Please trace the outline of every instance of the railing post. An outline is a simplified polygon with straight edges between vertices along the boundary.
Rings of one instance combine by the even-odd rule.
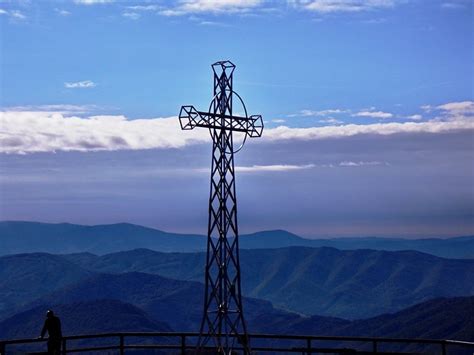
[[[311,342],[311,338],[307,338],[307,353],[308,355],[312,354],[312,349],[311,351],[312,346]]]
[[[67,354],[67,347],[66,340],[64,337],[62,340],[62,354],[65,355]]]
[[[5,355],[5,347],[6,349],[5,343],[0,343],[0,355]]]
[[[119,337],[120,341],[120,355],[124,355],[125,351],[124,346],[124,335],[122,334],[121,333]]]
[[[371,351],[375,354],[377,354],[378,350],[377,344],[377,340],[373,340],[372,345],[372,350],[374,351]]]
[[[446,353],[446,343],[444,340],[442,343],[442,355],[446,355],[447,351]]]
[[[186,354],[186,335],[182,334],[181,337],[181,354],[184,355]]]

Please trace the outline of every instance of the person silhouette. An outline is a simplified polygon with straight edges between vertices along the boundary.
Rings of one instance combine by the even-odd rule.
[[[43,326],[40,337],[42,340],[44,337],[46,332],[48,332],[48,339],[47,343],[48,349],[48,354],[53,355],[60,355],[62,332],[60,319],[56,316],[54,314],[52,310],[48,310],[46,314],[46,319]]]

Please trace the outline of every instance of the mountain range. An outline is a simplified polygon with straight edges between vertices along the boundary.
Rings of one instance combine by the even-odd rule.
[[[244,235],[240,238],[244,311],[250,332],[359,336],[447,338],[474,341],[474,237],[416,240],[375,238],[305,239],[285,231],[276,230]],[[204,288],[202,283],[205,258],[205,240],[204,236],[175,234],[129,224],[90,226],[25,222],[0,222],[0,282],[0,338],[16,338],[37,336],[41,328],[45,311],[52,307],[61,318],[65,334],[90,333],[112,331],[198,331],[201,319]],[[422,348],[403,346],[385,348],[391,351],[418,351]],[[460,354],[471,353],[458,348]]]
[[[274,249],[242,250],[240,256],[242,271],[242,283],[244,295],[270,301],[279,308],[308,315],[315,314],[352,319],[369,317],[388,312],[394,312],[423,301],[437,297],[450,297],[474,295],[474,260],[445,259],[413,251],[392,252],[369,250],[342,251],[337,249],[324,247],[320,248],[290,247]],[[203,277],[204,253],[163,253],[142,249],[110,254],[98,257],[90,254],[75,254],[64,257],[89,271],[109,273],[140,272],[155,274],[175,279],[201,281]]]
[[[351,321],[336,317],[306,316],[274,308],[270,302],[245,297],[243,301],[248,325],[259,332],[305,334],[323,334],[357,336],[384,336],[397,329],[396,334],[401,337],[410,337],[415,333],[422,337],[431,338],[442,338],[449,334],[456,339],[471,339],[474,335],[474,318],[468,315],[474,314],[474,297],[440,298],[424,302],[392,314],[385,314],[367,319]],[[35,300],[28,308],[36,309],[43,304],[52,307],[56,304],[89,304],[94,301],[103,299],[119,301],[125,303],[132,304],[145,312],[151,319],[166,323],[172,329],[184,331],[193,331],[199,328],[201,318],[204,289],[201,283],[189,281],[179,281],[155,275],[134,272],[121,274],[100,274]],[[423,319],[422,325],[418,320]]]
[[[173,329],[183,331],[195,331],[201,322],[204,287],[202,283],[191,281],[180,281],[144,273],[133,272],[118,274],[99,274],[69,286],[63,288],[37,299],[30,304],[23,307],[27,309],[34,308],[40,305],[47,305],[52,308],[54,304],[61,304],[85,302],[104,299],[111,299],[131,304],[143,310],[153,319],[164,321]],[[270,302],[262,300],[243,297],[244,305],[248,319],[251,323],[254,318],[264,315],[277,315],[286,314],[287,312],[274,309]]]
[[[206,240],[203,235],[189,234],[176,234],[136,225],[124,223],[105,225],[87,226],[64,223],[54,224],[31,222],[5,221],[0,223],[0,255],[36,252],[45,252],[57,254],[88,252],[100,255],[115,252],[143,248],[166,252],[187,252],[204,251],[206,247]],[[474,258],[474,236],[441,239],[437,238],[421,239],[385,238],[369,237],[325,239],[305,239],[286,231],[280,230],[258,232],[240,236],[240,247],[244,249],[263,249],[295,246],[316,247],[332,247],[343,250],[368,249],[384,250],[388,251],[415,250],[446,258]]]
[[[152,319],[141,309],[131,304],[115,300],[100,299],[94,301],[63,304],[55,304],[52,308],[60,318],[62,327],[63,335],[94,334],[112,332],[168,332],[173,330],[166,323]],[[0,323],[0,339],[15,339],[34,338],[38,337],[41,331],[45,317],[45,304],[16,314]],[[36,343],[38,344],[9,346],[6,350],[8,354],[42,353],[46,348],[46,343]],[[67,342],[69,347],[79,347],[116,345],[118,342],[117,338],[107,339],[77,340]],[[133,342],[143,344],[151,341],[171,343],[171,339],[149,339]],[[143,354],[148,354],[151,352],[133,352]]]
[[[395,312],[418,303],[438,297],[474,296],[474,260],[445,259],[413,251],[395,252],[368,250],[343,251],[332,248],[317,248],[292,247],[275,249],[241,250],[243,296],[270,301],[277,308],[306,315],[318,315],[351,319],[366,318],[389,312]],[[162,253],[144,249],[129,251],[98,256],[88,253],[64,255],[54,255],[42,253],[12,255],[0,257],[0,319],[17,311],[35,300],[53,292],[70,287],[77,287],[78,283],[101,274],[145,273],[175,280],[201,282],[205,253]]]
[[[63,319],[64,334],[76,334],[85,332],[138,330],[149,331],[196,331],[200,325],[204,286],[200,282],[171,279],[157,275],[138,272],[109,273],[80,272],[82,268],[65,257],[40,253],[1,257],[0,261],[12,275],[7,283],[4,279],[6,275],[1,275],[3,289],[10,289],[14,286],[32,291],[28,302],[24,300],[11,315],[0,320],[0,337],[8,338],[33,336],[39,332],[46,309],[54,309]],[[352,321],[336,317],[318,316],[306,316],[276,308],[268,301],[244,297],[244,307],[248,324],[254,332],[362,336],[385,336],[441,338],[451,337],[457,339],[474,340],[474,296],[453,298],[439,298],[414,305],[393,314],[387,313],[366,319]],[[48,292],[40,283],[31,283],[42,273],[40,269],[48,270],[48,277],[61,276]],[[29,263],[36,272],[21,273],[25,262]],[[139,250],[134,252],[159,253]],[[76,274],[76,280],[68,279]],[[20,269],[14,273],[15,266]]]
[[[363,320],[351,321],[340,319],[316,316],[308,317],[277,311],[273,313],[261,312],[259,316],[252,314],[256,309],[248,309],[251,320],[247,322],[250,332],[256,333],[305,334],[318,335],[409,338],[455,339],[467,341],[474,341],[474,320],[471,316],[474,312],[474,297],[464,297],[462,298],[442,298],[425,302],[393,314],[387,314]],[[99,299],[65,304],[54,303],[52,307],[61,319],[64,335],[90,334],[104,332],[135,331],[147,331],[156,332],[173,330],[166,322],[184,315],[180,314],[171,318],[161,315],[159,321],[135,305],[117,300]],[[45,309],[52,306],[48,304],[35,307],[14,315],[0,323],[0,339],[29,338],[36,337],[41,329]],[[414,351],[422,348],[404,345],[381,345],[379,349],[386,351],[392,350]],[[461,347],[450,348],[450,354],[470,354],[472,349]],[[353,348],[365,345],[353,342],[347,343],[339,343],[331,342],[332,346],[341,346]],[[439,347],[430,347],[430,353],[440,353]],[[177,323],[187,322],[181,319]],[[195,323],[193,331],[198,329]]]
[[[117,300],[103,299],[94,299],[93,301],[83,302],[72,302],[65,304],[54,303],[51,307],[61,320],[62,330],[64,335],[73,335],[106,332],[133,331],[146,331],[166,332],[172,330],[169,325],[161,321],[154,320],[141,309],[129,303],[122,302]],[[25,338],[35,338],[39,336],[44,322],[46,309],[44,304],[16,314],[12,317],[0,322],[0,338],[6,339]]]

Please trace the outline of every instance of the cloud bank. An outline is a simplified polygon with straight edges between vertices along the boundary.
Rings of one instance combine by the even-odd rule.
[[[408,122],[400,123],[396,122],[361,125],[355,124],[350,124],[335,126],[316,127],[306,128],[293,128],[282,126],[272,129],[268,129],[264,134],[264,138],[268,140],[310,140],[334,138],[341,138],[364,134],[375,135],[388,135],[399,134],[422,133],[431,133],[438,134],[456,131],[474,130],[474,123],[471,119],[459,118],[459,119],[447,121],[440,121],[434,120],[423,122]]]
[[[159,148],[180,148],[193,143],[207,141],[209,134],[204,130],[194,132],[186,131],[181,132],[177,117],[166,118],[128,120],[125,116],[109,116],[105,115],[88,117],[70,116],[60,113],[28,111],[24,112],[12,111],[10,112],[0,112],[0,124],[2,128],[0,132],[0,153],[22,153],[68,151],[76,151],[131,150]]]
[[[82,117],[71,109],[77,109],[77,106],[65,105],[66,112],[34,111],[22,111],[21,107],[0,112],[0,153],[21,154],[39,152],[74,151],[105,151],[182,148],[186,146],[199,143],[210,142],[209,132],[203,128],[190,131],[181,131],[177,117],[141,119],[129,119],[122,115],[105,115]],[[303,141],[350,137],[358,135],[373,135],[384,136],[388,135],[421,133],[440,134],[449,132],[474,130],[473,110],[474,106],[473,102],[460,102],[437,106],[443,114],[429,121],[405,122],[382,122],[370,124],[344,124],[319,127],[299,128],[284,126],[265,129],[262,141],[298,140]]]

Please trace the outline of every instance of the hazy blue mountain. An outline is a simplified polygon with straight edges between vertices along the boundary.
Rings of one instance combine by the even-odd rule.
[[[140,331],[147,332],[172,331],[171,327],[165,323],[154,320],[142,310],[133,305],[115,300],[96,300],[87,302],[72,302],[68,304],[55,304],[51,307],[61,319],[63,335],[72,335],[126,331]],[[32,309],[16,314],[0,323],[0,339],[37,338],[41,331],[45,317],[47,306],[39,306]],[[35,346],[45,348],[44,344]]]
[[[413,251],[391,252],[368,250],[342,251],[331,248],[314,248],[292,247],[275,249],[242,250],[241,257],[243,273],[243,290],[245,296],[269,301],[278,308],[309,315],[314,314],[351,319],[363,318],[396,311],[433,298],[474,295],[474,260],[444,259]],[[6,305],[0,315],[7,316],[13,304],[20,305],[89,277],[91,273],[111,273],[142,272],[178,280],[202,282],[205,253],[162,253],[144,249],[130,251],[98,256],[90,254],[76,254],[61,256],[46,255],[41,253],[0,257],[2,269],[2,302]]]
[[[271,301],[275,307],[305,314],[315,314],[353,319],[369,317],[388,312],[394,312],[410,306],[433,298],[442,297],[468,296],[474,294],[474,260],[446,259],[412,251],[391,252],[370,250],[343,251],[332,248],[315,248],[292,247],[275,249],[241,250],[241,257],[244,295]],[[133,272],[142,272],[156,274],[175,279],[202,281],[205,253],[162,253],[141,249],[105,255],[100,257],[80,254],[65,256],[68,260],[93,271],[110,273]]]
[[[103,299],[111,299],[129,303],[144,310],[151,318],[165,322],[175,329],[179,329],[183,331],[194,331],[199,328],[202,312],[204,289],[203,284],[192,281],[180,281],[149,274],[133,272],[120,274],[98,274],[72,285],[63,288],[36,300],[25,308],[32,308],[38,305],[44,305],[91,301]],[[263,300],[244,298],[244,305],[248,319],[251,320],[264,314],[270,315],[277,314],[286,314],[287,312],[274,309],[270,302]]]
[[[255,317],[249,316],[248,327],[250,332],[293,334],[355,336],[367,336],[397,338],[419,338],[452,339],[468,341],[474,341],[474,297],[438,299],[422,303],[393,314],[388,314],[363,320],[352,321],[321,316],[303,317],[299,315],[272,310],[271,312],[263,311]],[[142,310],[130,304],[114,300],[94,300],[85,302],[73,302],[69,304],[53,306],[57,314],[61,317],[65,334],[77,334],[120,331],[169,331],[170,327],[162,321],[173,319],[164,319],[160,322]],[[46,304],[15,315],[0,323],[0,339],[34,337],[40,332]],[[404,346],[383,347],[384,350],[416,350],[420,348]],[[469,349],[455,348],[460,353],[470,354]],[[428,348],[434,353],[439,353],[440,348]],[[344,347],[355,347],[355,343],[345,343]],[[174,317],[187,317],[182,312]],[[332,344],[341,348],[342,344]],[[252,309],[246,313],[252,313]]]
[[[352,322],[349,326],[340,327],[340,333],[359,335],[379,336],[381,337],[386,335],[403,338],[412,337],[414,333],[418,338],[459,339],[469,341],[474,341],[474,297],[460,297],[456,298],[444,298],[432,300],[410,307],[394,314],[387,314],[376,317],[369,320],[360,320]]]
[[[143,248],[166,252],[185,252],[204,251],[206,247],[206,239],[202,236],[170,233],[150,228],[125,223],[108,225],[86,226],[63,223],[59,224],[51,224],[31,222],[0,222],[0,255],[35,252],[64,253],[90,252],[98,255],[114,252]],[[282,230],[256,232],[255,234],[241,235],[240,246],[245,249],[277,248],[293,246],[320,247],[326,246],[344,250],[371,249],[392,251],[407,250],[414,250],[448,258],[474,258],[474,237],[463,237],[444,239],[401,239],[368,237],[354,238],[324,239],[306,239]]]
[[[103,254],[118,251],[139,248],[148,248],[163,251],[193,251],[202,250],[206,240],[201,236],[195,235],[185,235],[170,233],[127,223],[91,226],[76,225],[67,223],[53,224],[30,222],[8,222],[0,222],[0,255],[30,252],[66,253],[83,252],[92,252],[98,254]]]
[[[266,331],[270,333],[280,333],[322,335],[403,338],[450,339],[469,341],[474,342],[474,297],[460,297],[458,298],[443,298],[432,300],[418,304],[398,312],[361,320],[349,321],[342,319],[317,316],[307,317],[295,317],[291,315],[277,317],[262,315],[262,318],[256,319],[254,329],[261,331],[259,324],[266,324]],[[403,344],[397,345],[392,344],[386,345],[381,344],[378,349],[384,351],[406,351],[418,352],[422,350],[432,354],[441,353],[441,348],[437,346],[424,346]],[[472,354],[473,349],[459,346],[448,347],[448,354]],[[330,342],[332,343],[318,343],[340,347],[351,347],[355,348],[364,344],[347,342],[343,343]]]
[[[203,284],[192,281],[182,281],[165,278],[161,276],[135,272],[119,274],[98,274],[55,291],[36,300],[25,307],[30,308],[40,305],[47,305],[56,303],[61,304],[76,302],[92,301],[100,299],[108,299],[117,300],[131,304],[142,309],[153,318],[158,320],[169,321],[170,326],[175,329],[186,330],[195,329],[196,325],[200,320],[200,311],[202,306]]]
[[[71,262],[60,256],[41,253],[33,253],[31,254],[23,254],[0,257],[0,319],[5,315],[10,313],[17,307],[33,300],[54,290],[76,282],[91,275],[92,273]]]
[[[438,339],[456,339],[470,341],[474,341],[474,297],[440,298],[420,303],[395,313],[386,314],[366,319],[350,321],[338,318],[332,318],[318,316],[304,317],[292,317],[292,314],[275,319],[274,317],[264,315],[256,321],[262,324],[264,319],[268,326],[268,331],[278,333],[339,335],[408,338],[412,337]]]
[[[240,247],[248,249],[276,248],[294,246],[319,247],[332,247],[343,250],[369,249],[393,251],[413,250],[431,254],[436,256],[448,258],[474,258],[474,236],[457,237],[445,239],[436,238],[416,239],[393,238],[371,237],[337,238],[329,239],[305,239],[284,230],[274,230],[270,231],[264,231],[242,236],[240,240]]]

